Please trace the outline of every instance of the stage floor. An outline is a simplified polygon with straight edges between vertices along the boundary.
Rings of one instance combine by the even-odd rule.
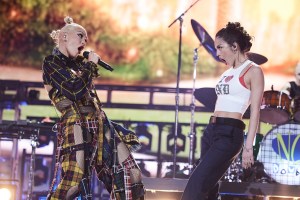
[[[263,183],[241,182],[220,182],[220,193],[223,199],[229,200],[238,199],[274,199],[291,199],[296,200],[300,199],[300,185],[290,185]],[[185,187],[187,183],[187,179],[169,178],[142,178],[145,185],[147,192],[148,199],[180,199],[180,196]],[[169,195],[166,194],[169,193]]]

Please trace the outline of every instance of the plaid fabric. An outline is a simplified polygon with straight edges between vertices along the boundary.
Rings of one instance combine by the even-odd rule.
[[[114,165],[113,144],[112,140],[108,142],[104,135],[108,129],[111,129],[111,139],[116,132],[116,142],[124,142],[130,150],[137,150],[140,146],[138,137],[132,132],[108,120],[105,114],[101,109],[101,103],[95,90],[92,90],[93,86],[92,79],[98,76],[97,65],[91,62],[84,62],[82,57],[78,57],[74,60],[67,57],[56,49],[54,49],[53,53],[45,58],[43,64],[43,80],[45,85],[50,85],[54,88],[48,94],[54,106],[62,113],[61,121],[58,125],[57,141],[58,145],[56,156],[57,161],[54,178],[48,195],[48,199],[55,200],[65,199],[68,191],[71,187],[78,185],[84,176],[83,172],[76,160],[76,151],[62,155],[60,151],[62,149],[71,147],[75,145],[74,130],[75,125],[82,127],[82,134],[92,134],[92,141],[85,141],[92,143],[93,147],[89,152],[90,164],[96,169],[99,179],[103,181],[108,191],[119,196],[113,199],[132,199],[133,193],[131,190],[135,188],[136,191],[143,191],[136,194],[138,197],[144,194],[143,190],[143,185],[139,183],[139,189],[130,183],[130,175],[128,169],[120,170],[120,174],[114,174],[111,167]],[[85,106],[91,107],[93,112],[82,112],[79,110]],[[127,166],[118,165],[120,169]],[[138,168],[136,164],[134,168]],[[124,170],[126,175],[124,177]]]
[[[115,173],[113,169],[110,165],[109,167],[109,162],[104,162],[104,166],[99,166],[99,165],[95,167],[97,174],[98,178],[105,184],[106,188],[110,193],[110,196],[111,200],[132,200],[137,199],[144,196],[145,192],[144,184],[140,183],[132,183],[130,177],[130,169],[134,169],[139,168],[131,154],[123,163],[117,165]],[[105,150],[104,152],[104,156],[109,156]]]
[[[131,184],[130,177],[130,169],[135,168],[139,168],[132,156],[130,156],[122,163],[117,165],[116,173],[113,172],[113,139],[109,143],[104,136],[103,146],[101,150],[102,156],[99,160],[99,148],[95,156],[91,155],[92,161],[98,177],[105,185],[107,189],[111,194],[112,200],[124,199],[129,200],[134,199],[133,196],[137,196],[139,197],[144,194],[144,188],[142,183],[135,184]],[[60,159],[62,170],[61,178],[56,189],[52,189],[53,193],[51,196],[51,200],[64,199],[67,192],[72,186],[78,185],[83,176],[83,172],[79,167],[76,161],[76,153],[71,151],[71,154],[60,156]],[[99,132],[99,122],[94,119],[84,121],[77,120],[74,122],[70,119],[60,126],[62,133],[58,134],[60,142],[60,149],[69,147],[75,144],[74,139],[74,132],[73,125],[84,125],[90,132],[99,133],[94,135],[92,143],[95,146],[99,145],[96,137],[100,134],[103,135],[111,127],[107,121],[101,125],[102,132]],[[117,138],[117,141],[122,141],[124,142],[120,135],[125,136],[127,135],[123,133],[121,134],[116,134]],[[128,144],[135,144],[136,140],[132,141],[127,141]],[[133,188],[139,188],[135,194],[133,194]],[[54,184],[58,184],[54,180],[51,188],[55,188]],[[57,151],[58,158],[61,152]],[[128,134],[135,134],[129,131]],[[132,145],[128,145],[129,149]],[[113,133],[116,131],[110,131]]]
[[[92,142],[93,146],[96,148],[97,152],[97,160],[100,165],[102,164],[102,158],[103,152],[102,154],[103,142],[103,124],[102,120],[97,120],[93,119],[91,120],[90,120],[83,122],[79,120],[76,121],[76,124],[82,126],[86,127],[88,131],[93,131],[94,134]],[[95,155],[93,155],[92,160],[93,160]]]
[[[45,85],[50,85],[57,89],[59,94],[68,98],[73,101],[79,100],[88,92],[90,87],[92,83],[92,78],[98,76],[97,71],[97,65],[92,62],[83,62],[83,60],[74,60],[62,54],[56,47],[53,51],[52,55],[45,57],[42,68],[43,74],[43,81]],[[73,72],[78,72],[78,75]]]
[[[65,155],[61,164],[62,169],[61,174],[61,180],[58,185],[57,187],[51,196],[50,200],[59,200],[66,199],[66,195],[69,189],[73,186],[77,186],[83,177],[83,172],[79,167],[76,161],[76,153],[74,152],[68,155]]]
[[[126,200],[130,200],[133,199],[132,194],[132,184],[130,178],[130,169],[137,168],[138,168],[136,163],[132,156],[131,155],[121,164],[123,165],[119,165],[117,170],[117,174],[122,173],[124,177],[123,178],[124,188],[122,188],[121,191],[124,190],[125,190],[125,198]],[[116,192],[120,192],[120,190],[121,189],[117,189],[119,188],[114,187]],[[117,184],[116,185],[117,187]]]
[[[133,132],[116,123],[112,121],[109,122],[113,125],[113,126],[117,133],[118,134],[119,142],[124,142],[130,150],[132,152],[134,152],[140,149],[141,147],[141,143],[140,145],[139,140],[136,134]]]

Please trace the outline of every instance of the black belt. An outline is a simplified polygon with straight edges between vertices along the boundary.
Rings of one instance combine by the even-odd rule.
[[[245,129],[245,125],[243,121],[237,119],[231,118],[227,118],[211,116],[209,122],[210,124],[214,124],[227,125],[235,127],[243,130]]]
[[[81,150],[85,150],[85,148],[89,149],[92,148],[92,144],[90,143],[83,143],[79,144],[71,146],[61,149],[60,153],[61,155],[68,154],[72,153],[72,152]]]

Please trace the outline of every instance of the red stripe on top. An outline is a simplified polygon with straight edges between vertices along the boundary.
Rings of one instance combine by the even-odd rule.
[[[248,89],[245,83],[244,78],[245,75],[253,65],[249,65],[251,66],[245,71],[243,75],[239,77],[239,80],[242,85],[246,88]]]

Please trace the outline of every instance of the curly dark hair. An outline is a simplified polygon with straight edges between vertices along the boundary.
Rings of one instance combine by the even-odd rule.
[[[219,37],[225,40],[229,45],[233,45],[234,41],[235,42],[239,45],[241,51],[245,53],[246,52],[250,51],[250,50],[252,46],[251,40],[253,39],[245,30],[241,25],[239,22],[228,22],[228,23],[225,28],[223,28],[217,32],[216,37]]]

